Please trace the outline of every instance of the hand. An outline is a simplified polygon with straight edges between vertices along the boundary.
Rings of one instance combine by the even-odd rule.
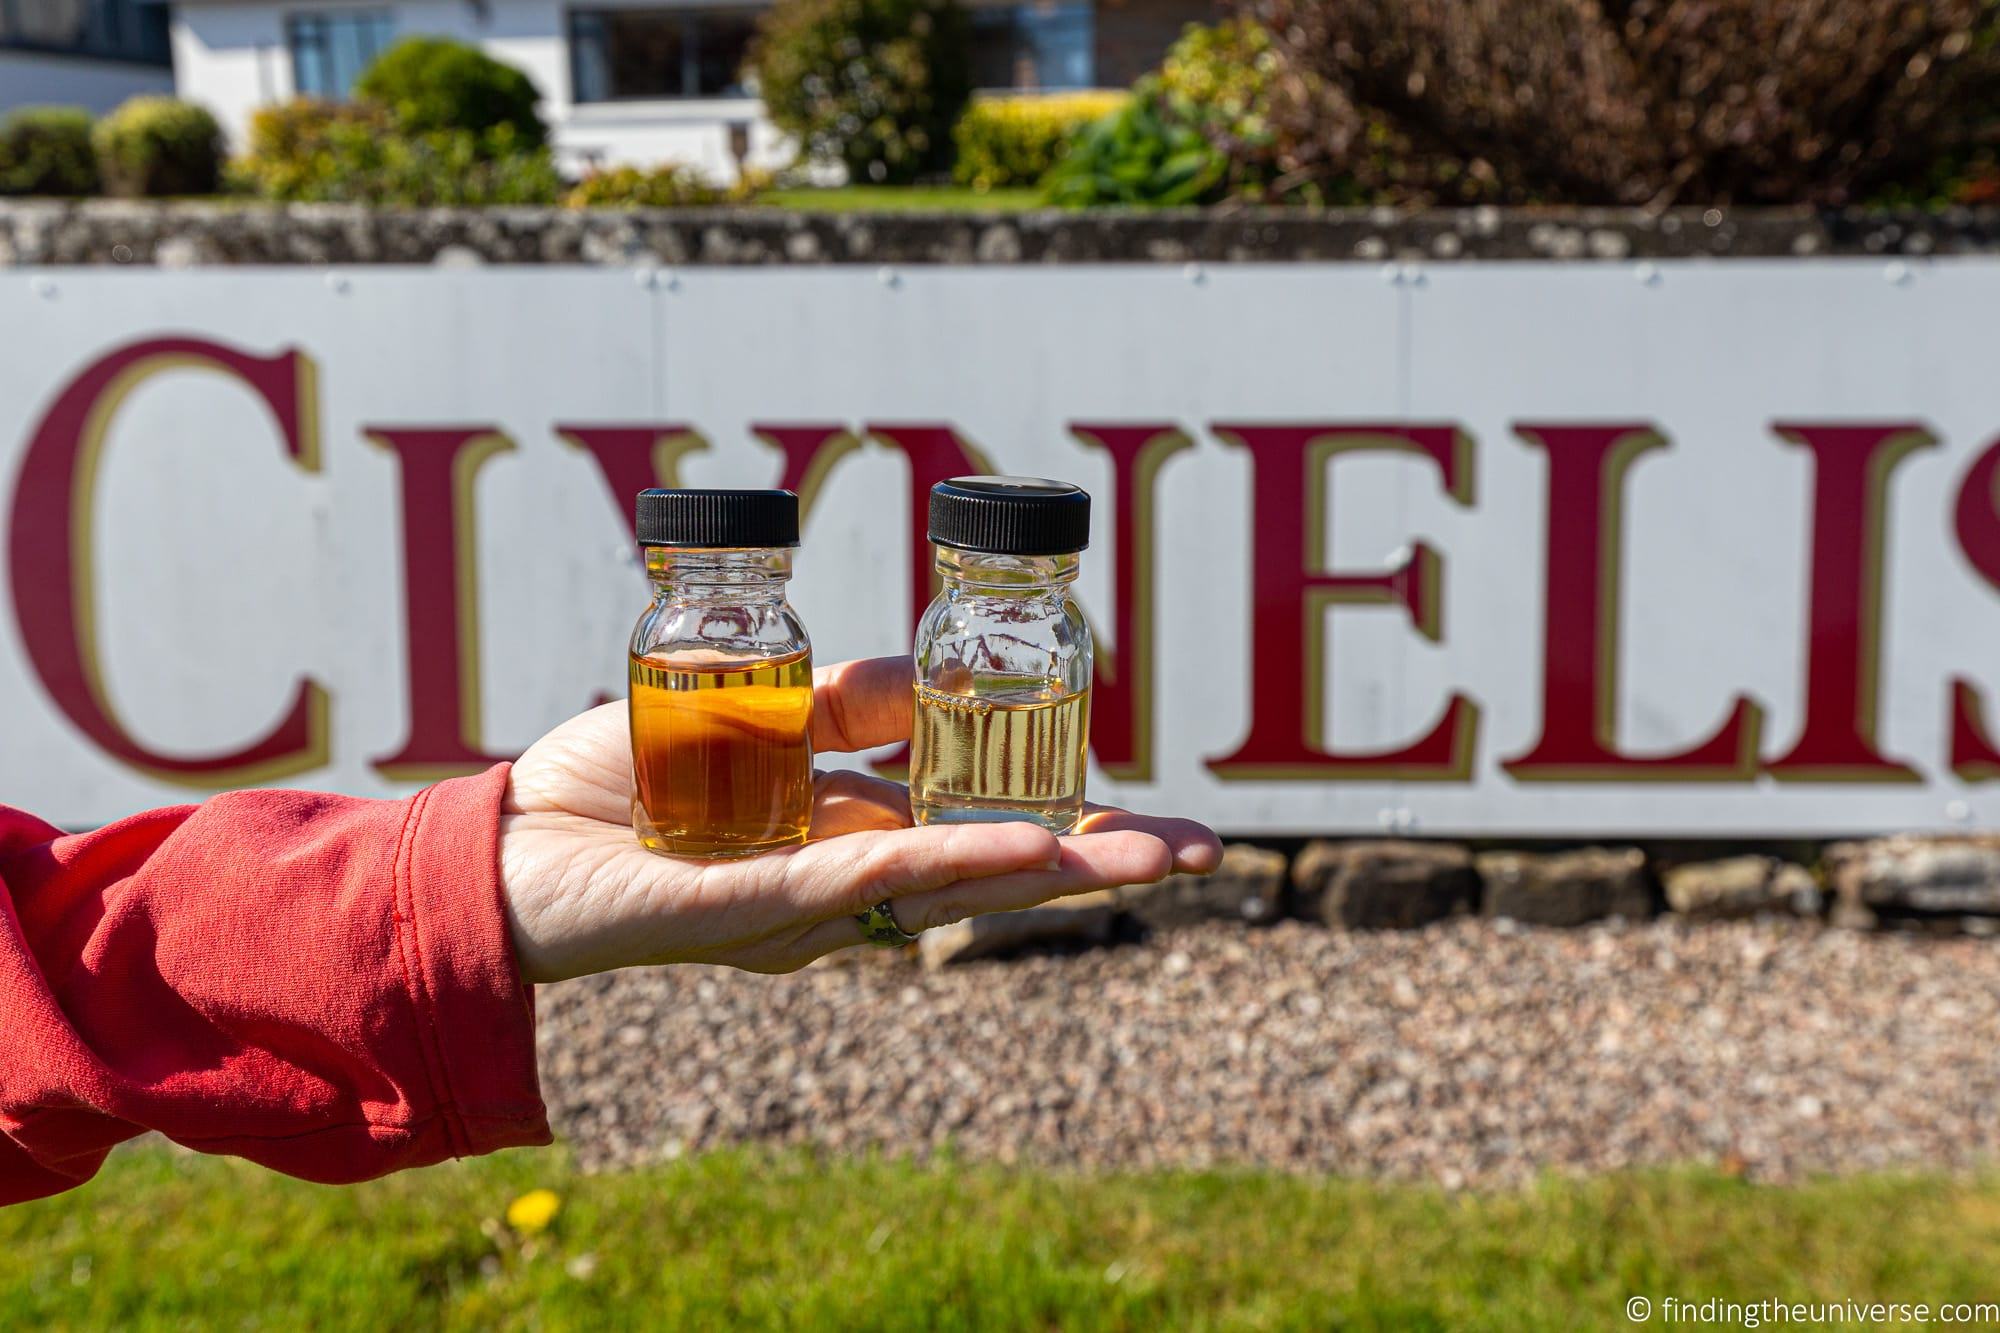
[[[1089,807],[1074,834],[1060,838],[1029,822],[914,827],[905,787],[847,771],[816,774],[810,842],[734,862],[662,857],[639,845],[630,823],[633,776],[626,704],[618,701],[580,714],[537,741],[513,766],[501,817],[501,878],[519,965],[530,984],[639,964],[704,961],[764,972],[792,971],[827,953],[862,942],[856,913],[893,898],[897,923],[912,933],[986,912],[1011,910],[1090,890],[1159,880],[1175,870],[1204,872],[1219,864],[1220,846],[1212,831],[1192,821],[1147,817],[1105,807]],[[912,708],[910,659],[901,657],[842,663],[816,672],[813,744],[817,753],[860,751],[908,739]]]

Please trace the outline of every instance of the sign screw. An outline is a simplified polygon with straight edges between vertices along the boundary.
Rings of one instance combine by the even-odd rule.
[[[1904,285],[1911,279],[1911,270],[1907,264],[1899,260],[1893,261],[1886,265],[1883,271],[1883,278],[1892,285]]]
[[[351,288],[351,283],[347,277],[338,273],[329,273],[325,278],[326,285],[331,292],[336,295],[347,295]]]
[[[57,287],[53,281],[45,277],[37,277],[30,282],[30,289],[33,294],[44,299],[54,299],[57,295]]]
[[[1199,285],[1205,283],[1206,275],[1204,267],[1198,263],[1188,263],[1183,270],[1183,275],[1190,284]]]
[[[900,285],[901,277],[894,267],[884,266],[877,271],[877,278],[880,284],[887,288],[894,289]]]
[[[1635,267],[1633,271],[1635,279],[1642,285],[1650,287],[1658,286],[1661,280],[1661,274],[1657,265],[1651,262],[1642,262]]]

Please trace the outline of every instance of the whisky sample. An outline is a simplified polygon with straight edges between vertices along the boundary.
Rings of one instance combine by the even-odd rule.
[[[1028,820],[1062,834],[1079,820],[1083,803],[1090,690],[1065,694],[1058,682],[974,676],[968,693],[947,692],[920,683],[916,687],[910,775],[912,813],[919,824]]]
[[[808,652],[750,661],[705,649],[674,654],[630,656],[630,713],[636,784],[634,823],[642,843],[656,852],[709,858],[747,856],[806,840],[812,803],[812,671]]]

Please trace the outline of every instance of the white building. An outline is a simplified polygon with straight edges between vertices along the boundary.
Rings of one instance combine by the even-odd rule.
[[[156,0],[170,5],[173,78],[180,95],[210,107],[238,146],[256,107],[300,95],[341,98],[373,56],[402,34],[436,34],[467,41],[528,73],[545,96],[542,111],[564,165],[692,163],[715,179],[733,179],[739,151],[750,166],[779,166],[790,160],[790,150],[738,73],[757,16],[769,0],[270,0]],[[1186,21],[1214,18],[1216,0],[975,0],[975,67],[984,86],[1008,88],[1123,86],[1154,63]],[[0,0],[0,13],[10,4],[66,3],[70,0]]]
[[[0,112],[25,105],[79,105],[94,112],[106,111],[132,95],[173,91],[165,14],[139,0],[0,0]]]

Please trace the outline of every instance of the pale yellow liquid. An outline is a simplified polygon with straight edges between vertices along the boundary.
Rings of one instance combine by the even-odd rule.
[[[630,711],[635,783],[634,825],[644,846],[661,853],[712,858],[747,856],[806,840],[812,803],[812,670],[809,655],[801,653],[783,659],[743,662],[700,656],[637,656],[630,658]]]
[[[920,684],[916,686],[910,776],[912,813],[919,824],[1027,820],[1063,834],[1077,824],[1083,805],[1090,691],[1063,693],[1058,684],[1015,681],[1000,683],[973,681],[973,694],[950,693]]]

